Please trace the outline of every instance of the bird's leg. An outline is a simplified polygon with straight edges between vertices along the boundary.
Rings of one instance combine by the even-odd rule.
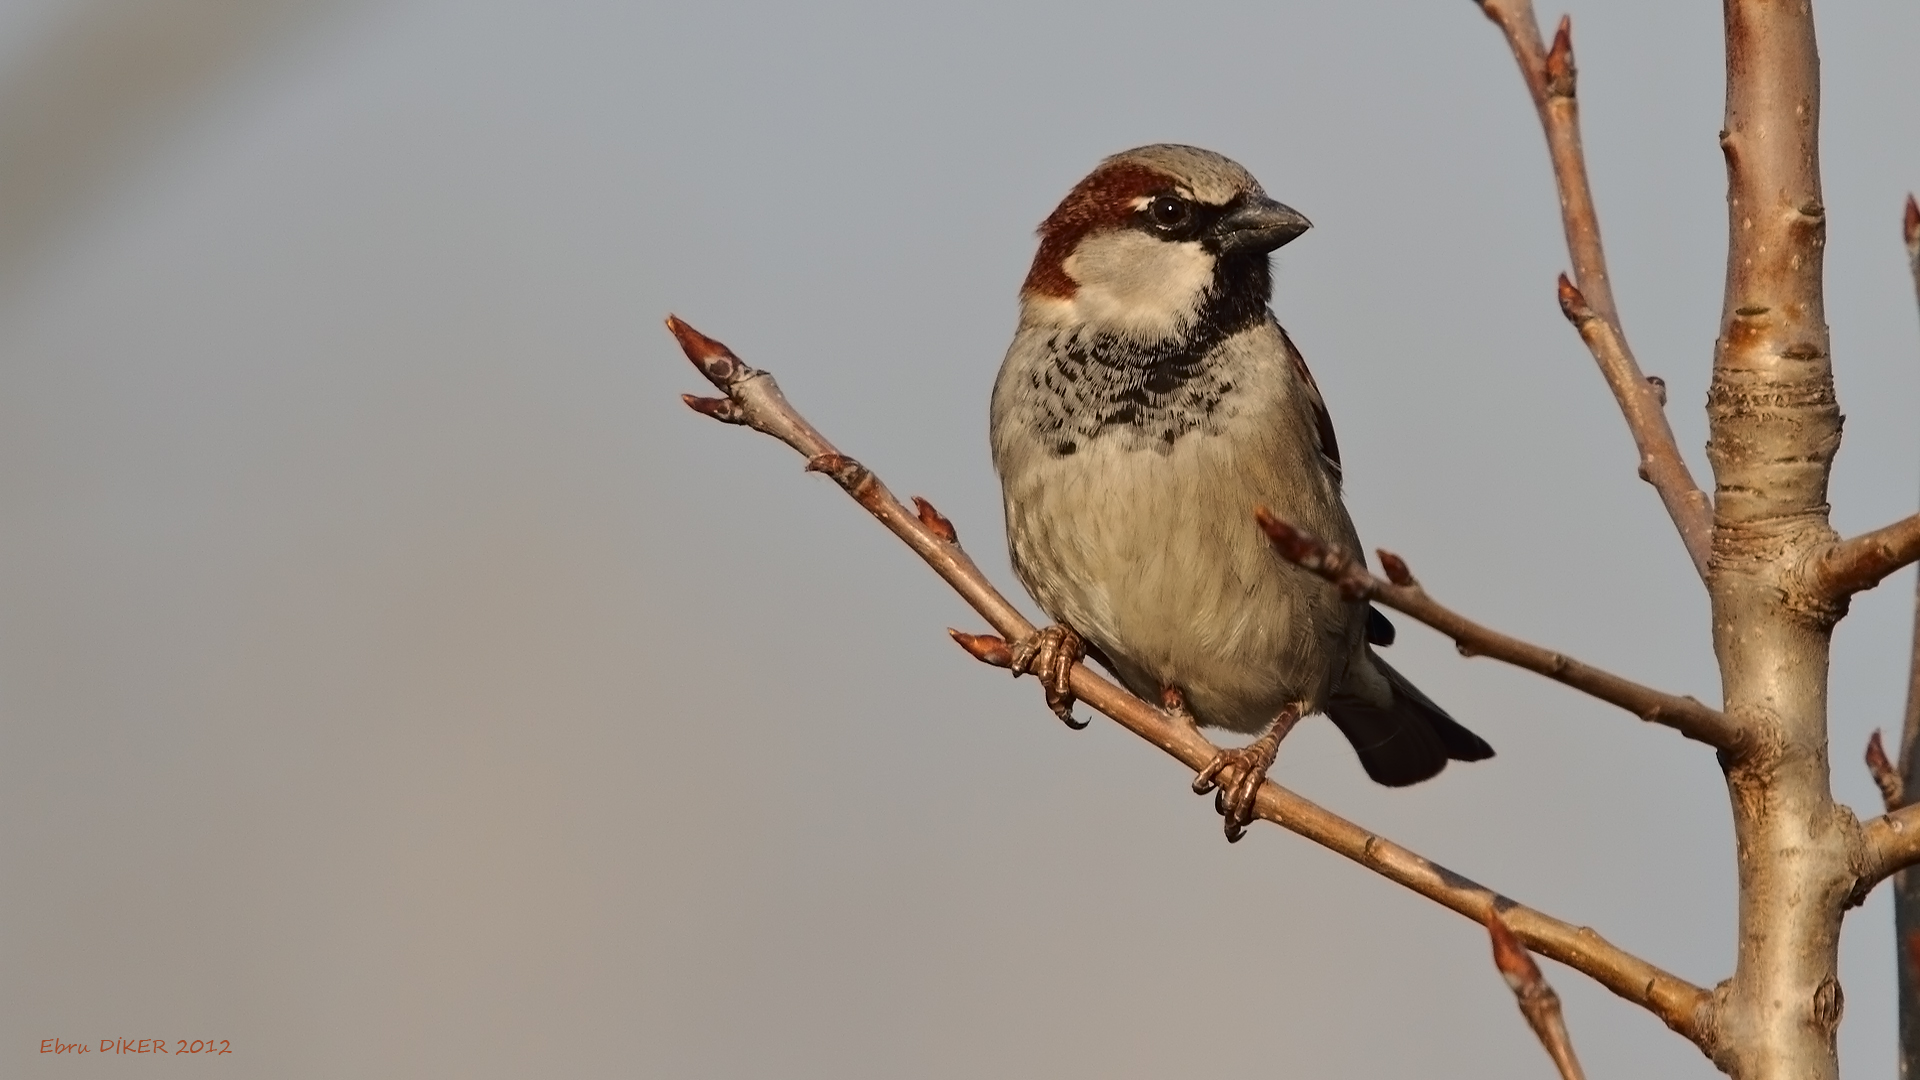
[[[1069,728],[1084,729],[1090,721],[1075,721],[1071,709],[1076,700],[1070,686],[1072,669],[1087,654],[1084,640],[1070,627],[1055,623],[1016,643],[1012,649],[1011,669],[1015,675],[1034,674],[1044,686],[1047,705]]]
[[[1224,820],[1225,835],[1229,842],[1237,842],[1253,819],[1258,792],[1276,758],[1279,745],[1300,718],[1301,710],[1296,706],[1288,706],[1275,720],[1269,731],[1244,748],[1220,750],[1194,781],[1193,789],[1198,795],[1217,790],[1215,805]]]

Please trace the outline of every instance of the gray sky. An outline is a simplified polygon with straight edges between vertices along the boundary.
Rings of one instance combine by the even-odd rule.
[[[1466,1],[1048,5],[372,2],[309,7],[180,0],[77,4],[22,0],[1,16],[0,363],[0,1070],[25,1076],[201,1076],[205,1062],[41,1057],[41,1039],[231,1039],[236,1076],[1161,1077],[1186,1073],[1537,1078],[1551,1074],[1471,924],[1275,828],[1230,848],[1176,766],[1104,721],[1070,734],[1045,711],[1038,688],[975,665],[943,633],[981,625],[910,554],[782,446],[689,414],[677,394],[703,388],[659,325],[672,310],[771,370],[815,423],[904,494],[929,495],[1009,591],[984,413],[1038,220],[1100,156],[1149,141],[1194,142],[1234,156],[1317,225],[1279,259],[1277,307],[1331,403],[1362,537],[1401,553],[1437,594],[1478,618],[1678,692],[1717,696],[1703,598],[1591,361],[1553,302],[1565,256],[1541,135],[1500,35]],[[1406,619],[1391,658],[1500,753],[1403,792],[1372,787],[1329,724],[1299,728],[1275,770],[1282,782],[1456,869],[1710,986],[1731,969],[1733,868],[1724,792],[1709,752],[1533,677],[1456,654]],[[1575,10],[1586,138],[1626,328],[1701,476],[1704,395],[1724,268],[1718,6],[1618,0]],[[1911,512],[1920,486],[1920,331],[1896,229],[1901,197],[1920,184],[1919,6],[1886,0],[1822,6],[1829,306],[1847,435],[1833,481],[1834,522],[1853,533]],[[1835,640],[1835,789],[1862,810],[1877,799],[1858,757],[1870,729],[1898,726],[1912,572],[1859,599]],[[1593,1077],[1714,1075],[1690,1045],[1570,971],[1547,964]],[[1892,1071],[1892,945],[1884,889],[1847,923],[1843,1059],[1861,1077]],[[190,32],[226,11],[240,28],[189,48],[153,28]]]

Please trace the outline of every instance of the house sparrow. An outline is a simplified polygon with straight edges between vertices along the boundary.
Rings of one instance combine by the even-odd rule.
[[[1391,642],[1392,626],[1377,612],[1277,554],[1254,522],[1257,506],[1352,553],[1361,547],[1340,495],[1341,464],[1328,412],[1304,361],[1270,311],[1270,253],[1310,228],[1303,215],[1267,197],[1248,171],[1223,156],[1195,147],[1153,144],[1109,157],[1075,187],[1039,228],[1039,250],[1022,288],[1019,326],[992,391],[991,432],[1014,569],[1055,625],[1016,645],[1014,671],[1039,673],[1055,711],[1070,719],[1069,672],[1084,652],[1108,667],[1130,691],[1205,726],[1263,735],[1247,748],[1221,751],[1194,784],[1199,793],[1215,790],[1229,840],[1239,839],[1281,740],[1302,716],[1325,712],[1343,732],[1373,780],[1394,787],[1429,779],[1451,760],[1483,760],[1494,752],[1380,659],[1371,647]]]

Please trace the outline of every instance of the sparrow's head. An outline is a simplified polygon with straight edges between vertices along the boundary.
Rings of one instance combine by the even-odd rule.
[[[1190,146],[1157,143],[1110,156],[1071,190],[1040,228],[1041,245],[1021,293],[1028,319],[1085,327],[1151,342],[1184,335],[1203,320],[1246,317],[1263,311],[1272,291],[1268,254],[1311,227],[1303,215],[1267,197],[1256,180],[1240,165],[1216,153]]]

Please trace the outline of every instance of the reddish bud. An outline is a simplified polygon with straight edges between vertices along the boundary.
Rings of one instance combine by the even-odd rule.
[[[676,317],[669,314],[665,324],[691,362],[716,386],[724,388],[749,374],[751,370],[724,344],[706,336]]]
[[[1886,807],[1890,811],[1904,805],[1903,790],[1903,778],[1890,760],[1885,750],[1880,730],[1875,729],[1869,737],[1865,754],[1865,763],[1876,785],[1881,792]]]
[[[1395,586],[1408,587],[1416,584],[1408,566],[1400,556],[1384,549],[1376,549],[1376,554],[1387,578]]]
[[[925,499],[915,495],[912,499],[916,509],[918,519],[927,529],[944,542],[957,545],[957,532],[951,522]]]
[[[1570,16],[1563,15],[1544,64],[1546,90],[1549,96],[1569,98],[1574,97],[1576,76],[1572,52]]]
[[[1881,731],[1876,728],[1869,737],[1865,754],[1865,761],[1869,769],[1876,775],[1892,771],[1892,765],[1885,751]]]
[[[948,633],[960,646],[976,659],[997,667],[1007,668],[1012,666],[1012,652],[1006,641],[996,635],[974,635],[950,628]]]
[[[1910,253],[1914,253],[1916,258],[1920,258],[1920,203],[1916,203],[1914,196],[1910,193],[1905,204],[1903,223],[1903,236]]]
[[[1316,573],[1338,587],[1345,600],[1356,601],[1368,598],[1374,592],[1374,579],[1356,559],[1343,550],[1328,545],[1315,536],[1300,530],[1277,518],[1264,507],[1257,507],[1255,513],[1256,520],[1279,554],[1287,560]]]
[[[1578,327],[1595,316],[1583,295],[1565,273],[1559,275],[1557,288],[1559,303],[1566,318]]]
[[[1486,922],[1490,937],[1494,963],[1507,983],[1518,995],[1544,984],[1544,977],[1529,953],[1494,908],[1490,908]]]
[[[1265,506],[1255,509],[1255,520],[1279,553],[1290,562],[1316,569],[1326,550],[1315,537],[1296,529],[1288,523],[1274,516]]]
[[[1645,381],[1653,391],[1660,405],[1664,407],[1668,401],[1667,385],[1664,379],[1658,376],[1645,376]]]
[[[747,423],[743,411],[729,398],[708,398],[683,393],[682,399],[693,410],[723,423],[736,424]]]

